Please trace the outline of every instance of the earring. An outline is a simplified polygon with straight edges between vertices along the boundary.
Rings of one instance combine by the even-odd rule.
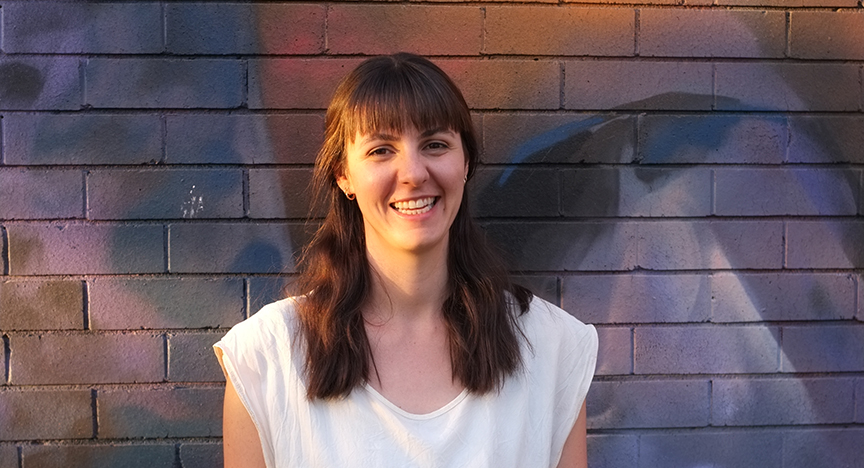
[[[463,184],[467,183],[467,180],[468,178],[466,174],[463,179]]]
[[[344,192],[347,199],[350,200],[354,200],[356,197],[356,195],[352,193],[350,195],[348,192]]]

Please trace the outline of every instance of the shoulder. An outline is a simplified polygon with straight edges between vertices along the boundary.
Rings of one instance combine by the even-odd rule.
[[[596,353],[597,345],[597,332],[593,326],[582,322],[572,315],[558,307],[546,301],[535,296],[532,300],[527,311],[520,318],[520,324],[525,334],[532,346],[536,346],[540,342],[559,345],[570,348],[580,348],[584,351]]]
[[[301,298],[289,297],[267,305],[247,319],[235,325],[223,338],[219,344],[223,347],[229,346],[239,350],[265,349],[274,346],[282,346],[292,341],[291,337],[295,335],[297,320],[296,307],[298,302]]]

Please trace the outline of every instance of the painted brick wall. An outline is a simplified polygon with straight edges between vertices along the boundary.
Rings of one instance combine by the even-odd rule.
[[[857,0],[636,0],[468,2],[157,3],[2,2],[0,208],[0,467],[221,467],[221,374],[209,346],[232,326],[277,296],[305,239],[308,177],[323,128],[323,110],[338,79],[365,56],[404,50],[429,55],[459,83],[472,107],[484,150],[484,165],[470,184],[476,213],[491,236],[510,254],[514,271],[540,294],[597,327],[602,341],[597,379],[587,401],[591,467],[853,467],[864,461],[864,269],[864,10]]]

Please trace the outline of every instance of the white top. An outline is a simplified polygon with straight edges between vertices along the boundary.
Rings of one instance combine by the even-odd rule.
[[[266,306],[258,313],[236,326],[214,347],[221,351],[223,366],[258,430],[267,467],[314,467],[331,468],[418,467],[515,468],[556,466],[564,444],[588,390],[595,368],[598,344],[596,330],[537,297],[532,300],[529,311],[518,319],[531,346],[522,345],[523,369],[507,378],[501,391],[478,396],[464,391],[444,407],[427,414],[414,414],[401,410],[368,385],[356,388],[346,398],[332,401],[307,400],[303,376],[303,357],[290,346],[297,333],[297,319],[294,309],[297,298],[288,298]]]

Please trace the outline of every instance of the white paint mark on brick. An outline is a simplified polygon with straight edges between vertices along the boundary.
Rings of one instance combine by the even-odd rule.
[[[183,218],[193,218],[204,210],[203,196],[196,196],[195,191],[196,186],[194,184],[189,192],[190,198],[182,204],[181,209],[183,214]]]

